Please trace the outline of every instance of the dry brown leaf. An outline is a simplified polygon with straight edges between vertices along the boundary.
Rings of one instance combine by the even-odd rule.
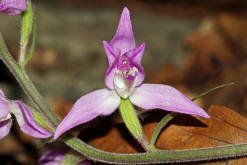
[[[189,82],[197,80],[198,81],[204,80],[204,79],[214,75],[221,71],[224,66],[236,64],[238,60],[236,56],[229,48],[225,43],[224,38],[218,33],[218,29],[216,28],[217,24],[216,23],[215,18],[208,18],[203,21],[198,29],[192,33],[187,36],[187,42],[191,50],[188,57],[184,60],[184,68],[185,80]]]
[[[222,13],[218,15],[205,18],[202,22],[198,29],[191,33],[187,36],[186,40],[190,49],[189,56],[185,59],[184,66],[184,77],[185,81],[190,82],[200,82],[218,74],[223,72],[225,68],[237,67],[241,65],[246,61],[247,57],[247,45],[246,47],[247,39],[246,41],[247,35],[246,31],[247,23],[245,15],[237,14]]]
[[[183,120],[177,123],[183,123],[183,125],[177,125],[173,124],[163,131],[161,135],[157,142],[157,147],[161,148],[164,147],[168,149],[180,149],[209,147],[214,146],[227,144],[242,143],[247,142],[247,122],[246,118],[242,116],[230,109],[222,106],[213,105],[209,109],[209,114],[211,118],[210,119],[206,119],[195,117],[195,119],[199,119],[194,121],[185,116],[178,117],[178,118],[172,122],[176,122],[178,120]],[[186,139],[184,135],[186,135]],[[182,140],[180,140],[182,136]],[[182,134],[183,136],[179,135]],[[174,138],[167,138],[172,137]]]
[[[232,110],[223,106],[211,105],[209,111],[210,119],[206,119],[198,117],[193,117],[186,115],[179,115],[173,120],[169,124],[160,135],[157,141],[156,148],[173,150],[178,149],[184,149],[201,148],[217,146],[221,146],[229,144],[247,143],[247,122],[246,118]],[[89,142],[92,145],[103,150],[111,152],[124,153],[136,153],[139,149],[132,145],[131,146],[133,138],[130,137],[124,138],[123,137],[126,132],[122,133],[120,127],[113,127],[102,137],[94,139]],[[239,159],[227,160],[222,161],[206,163],[207,164],[230,164],[232,165],[243,164],[247,162],[247,158],[243,158]],[[149,122],[144,125],[144,131],[148,139],[150,139],[157,122]]]
[[[21,146],[21,145],[16,139],[16,138],[11,135],[9,135],[9,136],[5,138],[0,141],[0,154],[2,155],[7,154],[11,154],[19,152],[23,152],[24,148],[23,150],[23,146]]]
[[[71,102],[68,100],[64,98],[55,98],[53,101],[52,99],[51,106],[54,111],[58,116],[61,119],[63,119],[67,114],[71,108],[72,106],[72,102]]]

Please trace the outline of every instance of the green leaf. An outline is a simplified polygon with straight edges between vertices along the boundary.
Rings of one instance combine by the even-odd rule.
[[[33,14],[33,24],[32,37],[32,41],[30,49],[28,55],[25,60],[23,64],[22,65],[23,67],[29,62],[33,55],[36,43],[36,20],[34,12],[35,13],[34,11]]]
[[[22,21],[21,34],[20,49],[19,64],[22,64],[25,60],[26,47],[28,43],[30,34],[31,34],[33,22],[33,15],[32,6],[30,1],[27,2],[28,7],[26,11],[24,11],[21,15]]]
[[[30,33],[31,35],[33,20],[33,15],[32,6],[30,1],[28,1],[28,7],[26,11],[25,11],[21,14],[22,22],[21,37],[21,44],[27,43],[29,38]]]

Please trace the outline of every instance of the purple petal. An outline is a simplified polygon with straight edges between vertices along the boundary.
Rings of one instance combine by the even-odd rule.
[[[132,27],[129,10],[125,7],[123,10],[118,26],[117,31],[114,37],[110,43],[111,46],[117,48],[121,51],[121,54],[123,54],[128,51],[135,48],[135,40],[133,32]]]
[[[136,86],[140,86],[144,80],[145,76],[144,69],[141,64],[142,58],[145,48],[145,43],[142,43],[142,44],[138,46],[134,49],[127,52],[126,54],[127,56],[135,67],[138,69],[137,76],[137,81]]]
[[[0,5],[0,12],[3,12],[11,16],[14,15],[20,14],[22,12],[26,10],[27,10],[27,0],[2,0],[1,4]]]
[[[5,97],[3,92],[0,88],[0,120],[6,118],[8,116],[9,112],[8,102]]]
[[[135,63],[139,65],[141,65],[142,59],[143,54],[145,49],[146,44],[144,43],[142,43],[142,44],[138,46],[132,50],[130,50],[130,51],[126,53],[127,57],[133,61]]]
[[[130,97],[131,102],[137,106],[147,110],[154,109],[161,109],[169,111],[195,115],[201,116],[207,118],[209,118],[208,114],[201,108],[198,106],[176,89],[172,87],[167,85],[155,84],[144,84],[139,87],[137,87],[133,94]]]
[[[138,69],[137,76],[137,81],[136,85],[137,87],[141,85],[144,80],[145,76],[144,69],[143,67],[139,65],[139,67],[137,64],[136,68]]]
[[[107,68],[105,75],[105,83],[108,89],[114,89],[114,81],[115,73],[117,69],[117,63],[114,64],[110,67]]]
[[[52,150],[54,151],[50,151],[46,152],[42,157],[41,156],[38,162],[38,165],[61,165],[62,162],[65,155],[65,153],[61,151],[57,150]]]
[[[57,127],[54,135],[54,139],[56,139],[62,134],[68,130],[80,124],[85,123],[93,119],[98,116],[111,114],[114,110],[116,110],[120,103],[120,99],[118,95],[116,94],[115,90],[101,89],[100,89],[83,96],[78,99],[70,111],[60,124]]]
[[[0,124],[0,139],[1,139],[8,135],[12,124],[12,119],[7,119],[9,120],[1,121]]]
[[[103,41],[103,45],[105,52],[107,56],[108,62],[108,66],[110,67],[120,55],[121,54],[120,50],[109,45],[110,44],[106,41]]]
[[[106,86],[110,89],[114,89],[114,78],[116,74],[117,67],[119,63],[120,53],[118,50],[113,50],[113,48],[105,41],[103,41],[103,43],[108,60],[108,64],[109,66],[106,71],[105,78],[105,82]],[[130,62],[132,67],[136,67],[138,69],[136,86],[140,86],[144,80],[145,76],[144,69],[141,64],[142,58],[142,56],[144,52],[145,47],[145,43],[143,43],[135,48],[135,49],[129,51],[125,54],[128,58]]]
[[[15,101],[10,104],[10,112],[15,115],[16,118],[21,130],[25,133],[33,137],[38,138],[47,138],[51,136],[52,134],[48,131],[42,127],[38,125],[35,121],[33,116],[30,110],[20,101]]]
[[[107,88],[112,89],[114,89],[113,79],[114,79],[116,68],[117,70],[117,64],[120,54],[120,50],[116,49],[118,48],[113,48],[105,41],[103,41],[103,45],[105,50],[106,56],[107,54],[108,63],[108,67],[105,74],[105,83],[107,87]]]
[[[59,150],[52,150],[54,151],[49,151],[47,152],[43,155],[42,155],[38,161],[38,165],[61,165],[63,162],[63,160],[65,156],[65,152],[63,152]],[[85,159],[78,163],[78,165],[92,165],[92,163],[88,160]]]

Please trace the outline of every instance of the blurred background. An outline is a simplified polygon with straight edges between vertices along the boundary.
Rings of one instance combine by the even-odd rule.
[[[104,88],[104,75],[107,63],[102,43],[103,40],[110,41],[115,33],[121,12],[124,6],[128,7],[131,13],[133,29],[137,44],[146,43],[146,48],[143,58],[143,65],[145,69],[146,77],[145,81],[151,83],[159,83],[171,85],[177,88],[187,96],[191,98],[211,88],[224,83],[236,82],[235,86],[223,88],[197,100],[197,104],[202,106],[206,111],[211,104],[223,105],[235,110],[243,116],[247,116],[247,12],[247,0],[217,0],[213,1],[207,0],[124,0],[58,0],[54,1],[44,0],[36,0],[32,2],[35,6],[37,21],[37,43],[34,55],[27,67],[28,72],[37,87],[56,112],[61,119],[66,115],[75,100],[82,95],[97,89]],[[20,132],[16,124],[12,129],[12,133],[6,138],[0,141],[0,159],[2,164],[35,164],[40,155],[54,146],[67,150],[60,144],[47,145],[43,146],[43,142],[38,142]],[[0,14],[0,29],[10,51],[16,59],[18,55],[19,45],[20,20],[18,16],[10,17],[4,14]],[[28,104],[32,104],[1,61],[0,64],[0,86],[11,99],[21,99]],[[84,139],[90,141],[91,136],[85,135]],[[75,135],[78,135],[81,128],[77,128]],[[42,149],[37,150],[37,146]]]

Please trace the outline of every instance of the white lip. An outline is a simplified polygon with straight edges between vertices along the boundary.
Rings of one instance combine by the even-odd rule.
[[[137,81],[137,75],[132,82],[125,78],[126,74],[125,77],[122,71],[116,70],[114,78],[114,86],[116,91],[119,96],[123,98],[127,98],[134,92]],[[128,75],[136,75],[136,72],[138,72],[137,67],[136,69],[135,67],[131,69],[128,73]]]

